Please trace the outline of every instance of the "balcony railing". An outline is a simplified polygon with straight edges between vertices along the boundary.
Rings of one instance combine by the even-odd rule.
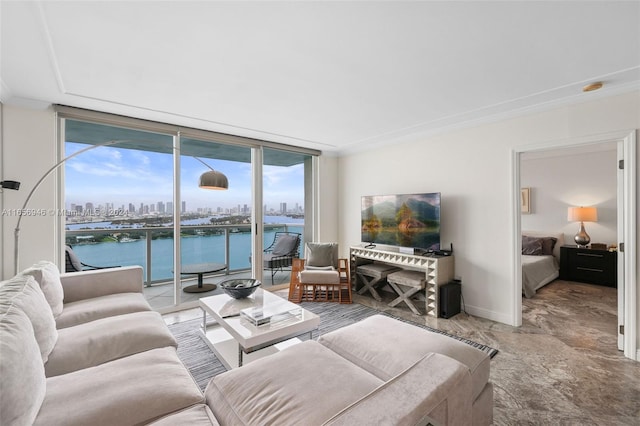
[[[82,262],[98,266],[119,266],[140,265],[144,267],[145,287],[157,283],[173,280],[173,244],[174,230],[172,226],[149,227],[111,228],[66,230],[66,243],[71,245]],[[251,252],[251,225],[185,225],[181,226],[182,264],[212,262],[225,263],[228,267],[222,274],[242,272],[251,270],[250,256]],[[267,248],[272,242],[275,231],[288,231],[304,233],[304,223],[264,224],[264,243]]]

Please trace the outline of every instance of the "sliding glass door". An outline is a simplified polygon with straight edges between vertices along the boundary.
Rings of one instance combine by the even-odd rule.
[[[180,228],[181,242],[181,265],[182,273],[180,297],[184,302],[194,301],[201,297],[209,296],[220,292],[219,283],[231,277],[251,277],[251,240],[252,234],[251,209],[252,190],[251,171],[251,147],[227,145],[211,140],[186,136],[181,136],[180,176],[181,216]],[[200,187],[201,179],[208,179],[202,176],[214,172],[221,174],[227,179],[228,189],[210,189]]]
[[[287,285],[290,281],[290,269],[292,257],[304,257],[305,206],[305,175],[310,173],[311,164],[309,155],[273,148],[264,148],[262,154],[263,163],[262,170],[263,220],[263,241],[265,250],[263,276],[262,280],[265,285]],[[288,240],[278,241],[284,235],[288,236]]]
[[[303,253],[305,225],[311,214],[305,207],[309,199],[312,159],[317,153],[308,150],[280,149],[279,145],[255,140],[88,111],[57,106],[65,162],[63,188],[65,211],[65,242],[82,263],[99,267],[141,265],[144,270],[144,294],[154,309],[164,312],[181,307],[197,306],[198,298],[221,293],[220,282],[232,278],[258,278],[266,286],[289,283],[289,265],[281,263],[275,268],[264,269],[263,252],[274,242],[277,233],[300,234],[298,255]],[[201,188],[200,176],[214,171],[226,176],[227,189],[215,190]]]

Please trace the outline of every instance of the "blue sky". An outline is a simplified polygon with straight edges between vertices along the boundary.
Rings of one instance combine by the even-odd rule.
[[[83,153],[67,161],[65,165],[65,193],[67,209],[72,203],[84,205],[91,201],[95,206],[107,203],[113,203],[115,207],[126,206],[131,202],[137,207],[141,204],[154,204],[159,201],[168,202],[173,199],[173,159],[171,155],[144,151],[139,151],[114,147],[99,147]],[[225,191],[204,190],[198,187],[199,176],[209,169],[192,157],[183,156],[181,164],[181,197],[187,204],[188,212],[200,207],[218,208],[217,207],[229,208],[251,204],[251,164],[219,160],[201,159],[213,168],[225,174],[229,181],[229,190]],[[302,207],[304,198],[304,166],[301,164],[290,167],[264,166],[264,201],[268,209],[279,209],[280,202],[286,202],[289,209],[293,208],[297,202]],[[65,146],[67,156],[87,147],[87,145],[67,142]]]

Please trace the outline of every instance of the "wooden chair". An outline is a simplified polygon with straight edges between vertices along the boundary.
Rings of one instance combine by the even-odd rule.
[[[314,261],[312,253],[314,246],[322,243],[308,243],[305,249],[306,259],[293,259],[289,296],[289,300],[295,303],[299,303],[303,301],[324,302],[335,302],[348,304],[352,303],[351,278],[348,259],[337,259],[337,243],[330,248],[335,251],[328,262],[320,262]],[[324,265],[320,263],[329,263]]]

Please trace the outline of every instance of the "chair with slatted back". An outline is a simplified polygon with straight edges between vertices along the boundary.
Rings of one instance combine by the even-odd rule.
[[[296,303],[304,301],[312,301],[321,302],[332,301],[342,303],[352,303],[351,282],[348,259],[338,258],[338,243],[306,243],[305,248],[305,259],[294,259],[293,264],[289,292],[289,300]]]

